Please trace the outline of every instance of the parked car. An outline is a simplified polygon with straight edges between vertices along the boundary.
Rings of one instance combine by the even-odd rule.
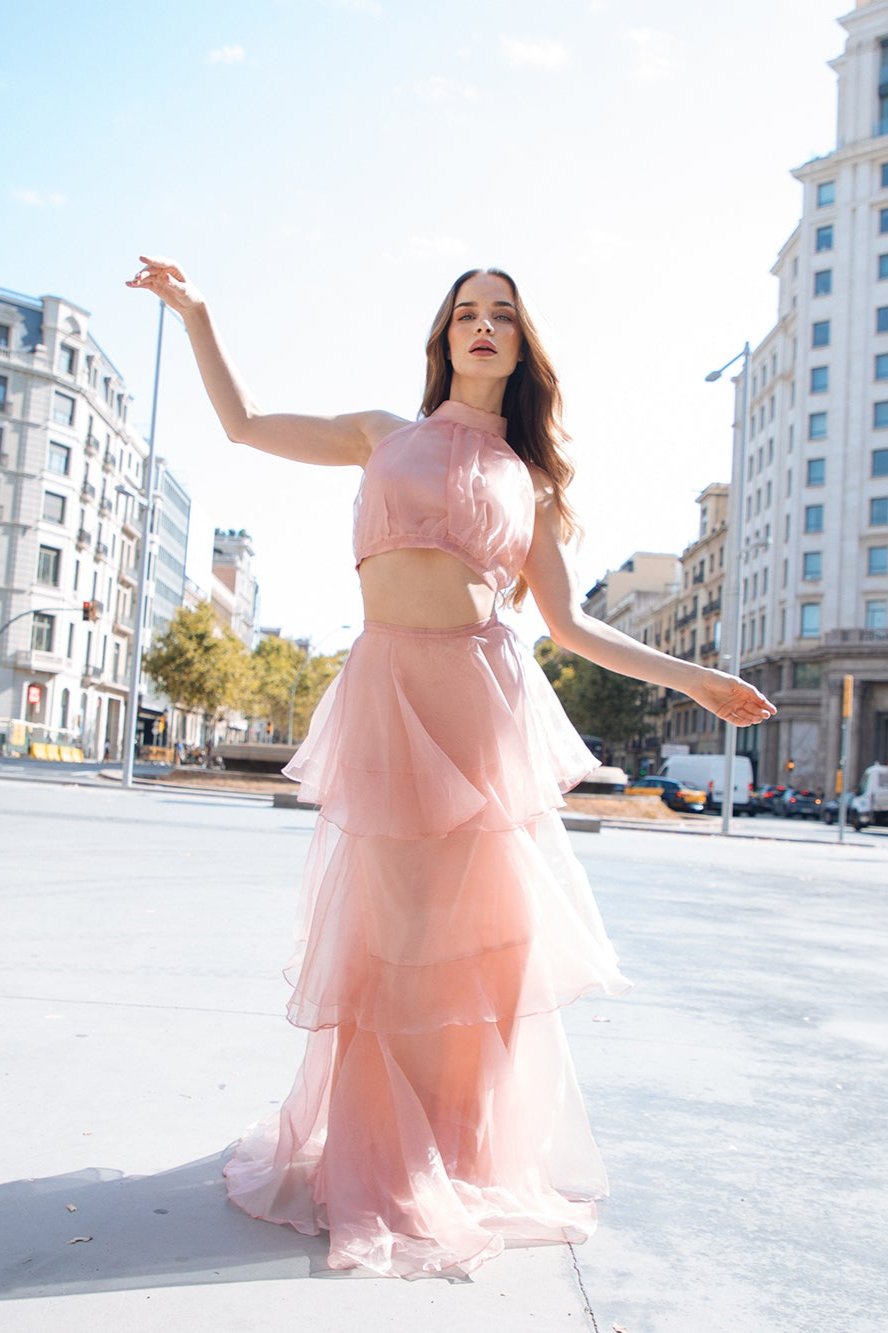
[[[820,810],[820,816],[822,821],[827,824],[831,825],[837,822],[839,817],[839,801],[834,799],[827,801],[823,801]]]
[[[755,790],[753,794],[754,803],[759,812],[773,813],[775,801],[781,798],[786,789],[784,785],[766,785]]]
[[[720,811],[723,803],[725,756],[721,754],[713,755],[690,754],[670,756],[664,759],[658,777],[673,779],[694,789],[703,789],[706,794],[708,808]],[[750,816],[756,815],[757,807],[752,799],[753,773],[749,756],[736,755],[734,762],[734,788],[732,809],[735,814],[744,813]]]
[[[626,789],[626,794],[657,795],[671,808],[678,811],[702,812],[705,808],[707,794],[702,790],[689,788],[676,780],[652,776],[647,776]]]
[[[787,818],[795,817],[819,819],[823,799],[810,789],[799,789],[787,787],[779,799],[774,802],[773,813]]]

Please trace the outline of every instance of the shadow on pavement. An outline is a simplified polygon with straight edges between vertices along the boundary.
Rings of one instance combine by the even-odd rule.
[[[92,1168],[47,1178],[15,1181],[0,1186],[0,1229],[4,1253],[0,1269],[0,1299],[240,1281],[314,1277],[355,1278],[355,1271],[336,1272],[325,1265],[329,1239],[325,1231],[316,1237],[302,1235],[290,1227],[253,1220],[228,1202],[221,1171],[231,1148],[220,1153],[149,1176],[126,1176],[114,1169]]]

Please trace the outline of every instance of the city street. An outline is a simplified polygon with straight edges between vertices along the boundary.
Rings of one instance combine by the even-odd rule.
[[[303,1039],[282,1017],[288,992],[279,970],[288,957],[299,879],[315,816],[273,808],[267,798],[118,787],[84,771],[78,786],[7,774],[0,783],[3,949],[0,1001],[5,1134],[0,1145],[1,1322],[9,1333],[41,1333],[55,1321],[69,1333],[178,1329],[262,1333],[307,1326],[333,1333],[394,1329],[623,1333],[878,1333],[888,1301],[884,1239],[888,1225],[884,1092],[888,1061],[887,983],[888,839],[883,831],[854,834],[840,847],[834,829],[804,824],[785,839],[786,821],[738,820],[738,839],[613,827],[571,835],[634,991],[620,1000],[581,1000],[563,1013],[591,1121],[610,1173],[611,1190],[596,1235],[583,1246],[509,1250],[465,1282],[388,1282],[333,1273],[323,1265],[327,1241],[251,1220],[226,1203],[220,1168],[234,1139],[287,1095]]]

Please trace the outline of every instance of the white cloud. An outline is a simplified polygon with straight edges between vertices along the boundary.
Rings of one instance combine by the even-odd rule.
[[[13,197],[19,202],[31,207],[41,208],[47,205],[54,208],[63,206],[67,201],[66,196],[59,192],[51,192],[45,195],[38,191],[22,188],[17,188],[12,191]]]
[[[678,71],[681,63],[682,44],[675,36],[652,28],[628,29],[624,35],[635,47],[635,58],[631,73],[634,78],[644,80],[654,80],[673,77]]]
[[[240,63],[245,59],[246,53],[244,48],[239,45],[218,47],[209,52],[208,59],[210,63],[220,63],[227,64]]]
[[[431,236],[420,236],[414,235],[407,238],[407,251],[409,256],[415,258],[458,257],[466,254],[468,248],[465,242],[457,238],[447,235]]]
[[[609,0],[588,0],[588,11],[594,14],[605,11],[609,6]]]
[[[459,82],[442,76],[434,76],[412,85],[415,94],[425,101],[438,103],[450,101],[459,101],[476,102],[480,99],[478,89],[473,85]]]
[[[568,52],[562,43],[553,39],[528,40],[501,36],[500,43],[510,63],[516,66],[528,66],[541,69],[555,69],[565,64],[569,58]]]

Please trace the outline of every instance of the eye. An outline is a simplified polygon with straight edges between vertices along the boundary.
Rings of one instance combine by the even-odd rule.
[[[501,313],[495,317],[510,323],[514,323],[513,316],[507,313]]]
[[[473,313],[465,311],[457,317],[458,321],[462,321],[471,320],[475,318]]]

